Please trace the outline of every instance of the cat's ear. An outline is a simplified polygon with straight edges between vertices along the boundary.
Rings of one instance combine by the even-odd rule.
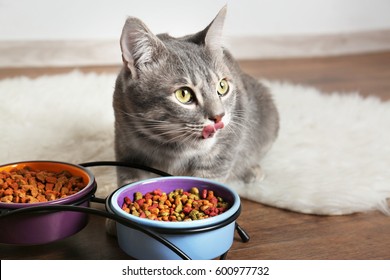
[[[212,22],[202,31],[190,37],[189,36],[189,40],[200,45],[204,45],[213,52],[222,55],[223,50],[222,46],[223,38],[223,28],[227,11],[227,5],[225,5],[219,12]]]
[[[205,44],[211,51],[216,52],[221,52],[222,54],[222,48],[223,28],[226,16],[227,10],[227,6],[225,5],[220,11],[215,18],[207,28],[206,27],[207,32],[205,36]]]
[[[126,21],[122,31],[120,42],[122,53],[122,59],[124,64],[131,72],[133,78],[137,78],[138,74],[137,70],[141,68],[145,65],[152,62],[156,59],[158,54],[166,48],[159,38],[152,33],[142,21],[138,19],[133,17],[129,17]]]

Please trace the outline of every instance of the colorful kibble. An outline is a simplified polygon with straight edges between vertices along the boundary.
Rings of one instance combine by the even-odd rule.
[[[136,192],[132,201],[129,197],[125,197],[123,202],[122,209],[127,212],[138,217],[161,221],[187,221],[200,220],[218,215],[226,211],[229,205],[220,197],[216,197],[213,191],[204,189],[200,192],[198,188],[194,187],[187,192],[182,189],[177,189],[167,194],[159,189],[149,192],[144,195],[140,192]]]

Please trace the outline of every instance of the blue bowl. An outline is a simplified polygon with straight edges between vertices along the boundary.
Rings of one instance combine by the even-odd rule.
[[[166,239],[179,248],[192,259],[213,259],[219,257],[229,250],[233,243],[235,228],[235,221],[239,216],[241,209],[240,199],[237,193],[225,185],[211,180],[193,177],[171,176],[173,177],[163,177],[145,180],[123,186],[111,194],[107,202],[107,207],[109,211],[121,217],[129,220],[147,229],[155,232]],[[140,192],[144,194],[153,190],[160,189],[164,192],[168,193],[177,189],[182,189],[188,192],[192,187],[196,187],[201,191],[204,189],[213,190],[216,196],[222,197],[230,206],[228,210],[221,214],[207,219],[185,222],[168,222],[151,220],[139,217],[129,214],[121,209],[125,197],[133,198],[134,192]],[[122,250],[134,258],[147,260],[154,259],[162,259],[166,260],[181,259],[176,253],[155,239],[136,229],[117,223],[117,231],[118,243]]]

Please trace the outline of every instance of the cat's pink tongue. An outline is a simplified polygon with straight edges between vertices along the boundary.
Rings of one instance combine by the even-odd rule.
[[[221,121],[214,124],[208,125],[203,128],[202,133],[203,138],[206,139],[213,136],[217,130],[222,129],[224,127],[224,123]]]

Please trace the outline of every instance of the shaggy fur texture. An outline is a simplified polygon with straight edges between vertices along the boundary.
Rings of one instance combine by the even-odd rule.
[[[262,162],[266,176],[263,181],[245,185],[239,182],[229,182],[230,186],[238,191],[242,198],[246,198],[269,205],[305,213],[337,215],[377,209],[389,215],[390,211],[386,199],[390,197],[390,102],[382,102],[374,97],[364,99],[357,94],[336,94],[326,95],[313,88],[277,82],[263,81],[271,90],[280,113],[280,134],[272,149]],[[116,76],[112,74],[85,74],[74,72],[67,74],[30,79],[22,77],[0,81],[0,119],[2,136],[0,142],[0,164],[24,160],[56,160],[77,163],[99,160],[114,160],[112,93]],[[91,168],[97,177],[98,187],[97,196],[104,197],[116,188],[115,168]]]

